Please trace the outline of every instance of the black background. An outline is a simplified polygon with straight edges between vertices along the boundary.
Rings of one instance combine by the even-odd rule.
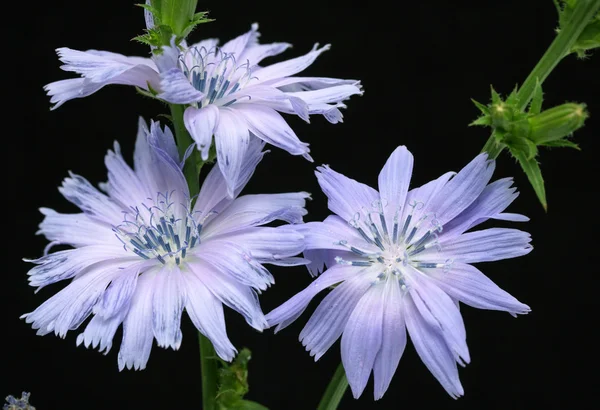
[[[302,55],[316,42],[334,44],[304,74],[361,79],[366,93],[349,101],[344,124],[333,125],[314,115],[309,126],[297,118],[286,117],[301,139],[310,143],[314,164],[275,149],[262,161],[245,193],[268,193],[306,190],[314,194],[306,220],[321,220],[329,214],[313,174],[315,164],[326,163],[338,171],[375,187],[380,168],[397,145],[406,144],[415,156],[414,187],[451,170],[458,170],[479,152],[489,132],[466,125],[478,115],[469,98],[487,102],[490,84],[504,94],[523,81],[554,37],[555,13],[551,0],[458,3],[442,1],[388,3],[335,3],[322,1],[292,2],[200,2],[199,9],[209,9],[216,21],[199,27],[190,40],[216,36],[223,42],[248,30],[252,22],[260,22],[262,42],[285,41],[295,44],[283,57]],[[89,98],[71,101],[53,113],[41,86],[70,75],[61,71],[53,50],[58,47],[108,50],[129,55],[147,55],[148,49],[130,39],[144,30],[143,12],[128,1],[79,2],[73,1],[23,3],[13,12],[16,34],[7,35],[15,49],[5,53],[4,97],[11,105],[3,132],[9,150],[3,152],[4,178],[10,184],[4,195],[3,271],[1,307],[2,335],[0,396],[30,391],[37,410],[104,409],[201,409],[199,357],[195,332],[187,316],[183,322],[184,343],[178,353],[154,347],[147,370],[118,372],[116,355],[122,333],[118,333],[108,357],[75,345],[76,330],[63,340],[53,335],[40,337],[18,317],[32,310],[62,287],[56,284],[34,295],[25,278],[30,266],[19,259],[40,256],[47,241],[34,234],[42,218],[36,209],[42,205],[63,212],[76,211],[55,189],[70,169],[96,183],[106,180],[103,156],[117,138],[127,159],[131,159],[138,115],[151,118],[167,111],[161,103],[139,96],[132,88],[109,86]],[[528,256],[479,266],[490,278],[532,308],[532,313],[515,319],[507,314],[462,308],[473,362],[460,372],[466,395],[455,402],[448,396],[408,345],[389,390],[381,401],[373,402],[371,382],[359,401],[346,394],[341,409],[384,409],[407,408],[480,409],[587,408],[586,398],[596,379],[592,352],[596,345],[597,246],[594,236],[598,229],[596,211],[598,131],[600,127],[600,55],[581,62],[571,56],[561,63],[544,85],[546,108],[567,101],[587,102],[591,117],[576,137],[583,150],[544,150],[539,157],[547,184],[549,211],[544,213],[520,168],[505,154],[499,159],[495,178],[513,176],[522,194],[508,210],[529,215],[532,221],[518,226],[532,233],[534,249]],[[273,409],[314,409],[340,359],[338,343],[316,364],[296,339],[310,312],[277,336],[268,330],[261,334],[248,327],[240,316],[229,312],[227,319],[229,336],[237,347],[252,348],[249,397]],[[303,268],[272,268],[278,284],[260,297],[266,313],[307,285],[311,278]],[[565,392],[569,384],[580,385],[579,393]],[[562,338],[569,338],[575,349],[565,347]]]

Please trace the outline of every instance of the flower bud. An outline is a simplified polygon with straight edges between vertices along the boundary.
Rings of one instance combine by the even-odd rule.
[[[578,129],[583,126],[584,122],[588,115],[583,104],[567,103],[544,111],[529,118],[530,132],[529,138],[538,145],[552,141],[555,141],[566,137]]]

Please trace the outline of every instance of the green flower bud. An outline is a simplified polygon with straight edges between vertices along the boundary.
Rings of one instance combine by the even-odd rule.
[[[568,103],[546,110],[527,119],[530,127],[530,133],[529,138],[538,145],[553,141],[559,140],[570,135],[572,133],[583,126],[584,122],[588,115],[583,104]]]
[[[490,105],[489,110],[492,121],[493,126],[503,129],[508,129],[513,119],[513,109],[504,102],[498,102]]]

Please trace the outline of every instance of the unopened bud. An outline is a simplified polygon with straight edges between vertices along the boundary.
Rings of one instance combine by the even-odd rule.
[[[513,119],[513,108],[504,102],[492,103],[489,108],[490,116],[492,120],[492,124],[496,127],[503,129],[508,129],[510,124]]]
[[[529,118],[530,132],[529,138],[538,145],[552,141],[558,140],[568,136],[575,131],[583,126],[584,122],[588,115],[583,104],[567,103],[544,111]]]

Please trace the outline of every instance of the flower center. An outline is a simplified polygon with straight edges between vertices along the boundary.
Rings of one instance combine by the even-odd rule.
[[[194,87],[205,95],[204,99],[198,103],[198,109],[212,103],[223,106],[228,106],[234,103],[236,99],[227,97],[244,87],[251,78],[250,61],[238,65],[233,54],[224,52],[219,47],[214,47],[208,50],[204,47],[191,47],[179,56],[179,66]]]
[[[379,281],[391,275],[398,277],[402,284],[403,290],[406,287],[403,280],[404,268],[408,265],[418,268],[426,268],[433,269],[437,268],[448,269],[453,261],[448,260],[444,263],[437,263],[420,261],[419,256],[422,252],[433,247],[440,248],[437,234],[442,231],[442,226],[433,214],[424,214],[416,219],[414,211],[420,211],[424,206],[423,202],[413,201],[409,203],[410,211],[403,221],[399,221],[402,214],[400,208],[395,211],[393,225],[389,230],[381,201],[376,201],[372,204],[373,210],[363,208],[362,212],[365,216],[361,222],[361,212],[357,212],[352,220],[348,222],[368,244],[376,246],[380,250],[375,252],[368,252],[351,245],[345,240],[339,241],[339,245],[346,247],[355,255],[361,257],[356,260],[345,260],[339,256],[335,259],[337,263],[356,266],[371,266],[378,265],[382,271],[378,277]],[[423,229],[426,222],[430,225],[428,229]]]
[[[124,219],[122,223],[112,228],[116,236],[123,245],[125,250],[130,251],[146,260],[157,259],[163,264],[172,263],[179,265],[186,256],[188,250],[199,244],[202,225],[211,214],[207,214],[199,223],[194,219],[190,210],[190,203],[176,205],[172,198],[174,192],[158,193],[155,199],[149,198],[150,206],[142,202],[142,208],[131,206],[129,210],[123,211]]]

